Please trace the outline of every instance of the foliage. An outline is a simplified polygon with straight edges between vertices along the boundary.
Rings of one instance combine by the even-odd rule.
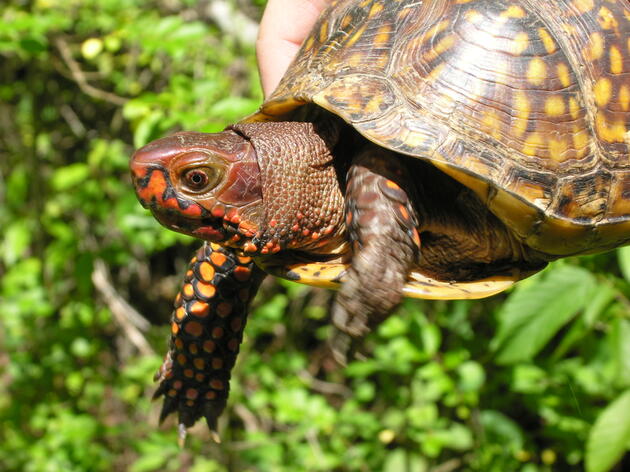
[[[165,350],[169,312],[182,269],[197,243],[160,228],[135,200],[127,174],[127,160],[134,147],[177,129],[215,131],[253,110],[261,100],[252,48],[223,33],[208,13],[207,0],[7,0],[0,6],[0,276],[0,469],[10,471],[188,470],[193,471],[455,471],[621,470],[629,465],[626,453],[630,438],[630,250],[558,262],[505,295],[482,301],[428,302],[407,300],[362,346],[362,356],[343,368],[333,362],[325,345],[331,333],[328,321],[331,293],[268,279],[255,303],[234,380],[229,408],[221,420],[222,446],[211,445],[204,424],[194,428],[185,449],[178,449],[172,420],[163,428],[156,427],[158,406],[150,403],[151,379]],[[231,3],[256,22],[264,2],[236,0]],[[130,302],[150,323],[131,316],[120,300]],[[148,343],[133,342],[134,331]]]

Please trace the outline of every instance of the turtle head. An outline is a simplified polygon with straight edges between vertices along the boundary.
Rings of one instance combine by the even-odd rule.
[[[132,157],[130,165],[133,181],[138,199],[143,206],[151,210],[160,223],[170,229],[206,240],[240,246],[255,235],[261,222],[262,206],[262,195],[260,181],[260,172],[254,148],[249,141],[234,131],[228,130],[220,133],[212,134],[192,132],[182,132],[152,142],[136,151]]]

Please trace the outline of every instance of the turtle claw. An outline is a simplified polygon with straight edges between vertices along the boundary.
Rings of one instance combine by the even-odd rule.
[[[187,434],[187,428],[185,424],[181,422],[178,425],[178,444],[180,448],[184,448]]]

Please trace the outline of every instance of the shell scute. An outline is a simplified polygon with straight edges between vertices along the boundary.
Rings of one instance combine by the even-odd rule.
[[[489,208],[533,248],[549,254],[564,255],[600,250],[624,243],[630,214],[627,187],[630,173],[630,5],[627,1],[589,0],[558,0],[551,2],[532,0],[452,0],[418,1],[338,0],[325,14],[276,91],[252,119],[277,119],[304,103],[313,102],[345,119],[369,140],[395,151],[429,161],[476,192]]]

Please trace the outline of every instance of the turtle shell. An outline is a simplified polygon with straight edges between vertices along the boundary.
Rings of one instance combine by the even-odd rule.
[[[554,257],[604,250],[630,242],[630,4],[625,0],[435,0],[334,0],[322,15],[275,92],[248,121],[286,120],[305,104],[314,104],[344,119],[367,139],[399,153],[424,159],[473,190],[491,210],[529,247]]]

